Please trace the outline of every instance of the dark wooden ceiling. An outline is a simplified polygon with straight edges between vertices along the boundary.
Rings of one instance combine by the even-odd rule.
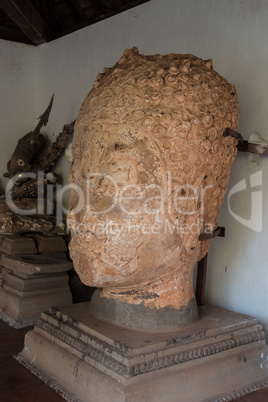
[[[12,41],[35,45],[39,45],[48,42],[90,25],[134,7],[147,2],[151,0],[58,0],[0,0],[0,39],[4,39]]]

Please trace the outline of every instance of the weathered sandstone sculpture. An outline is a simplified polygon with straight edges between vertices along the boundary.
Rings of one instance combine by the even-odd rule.
[[[77,271],[84,283],[101,288],[94,293],[91,302],[51,309],[42,315],[35,328],[26,335],[24,349],[16,358],[35,374],[42,378],[67,400],[91,401],[136,402],[145,399],[149,402],[169,400],[178,402],[213,401],[233,400],[250,392],[267,386],[268,382],[265,359],[268,354],[261,326],[256,319],[212,306],[200,306],[199,321],[193,290],[193,273],[195,262],[206,253],[210,242],[200,240],[208,237],[205,232],[214,230],[228,180],[232,161],[236,152],[237,139],[225,135],[237,135],[238,109],[235,89],[212,69],[211,61],[203,61],[191,55],[142,56],[135,48],[127,51],[117,64],[100,75],[84,103],[77,119],[73,144],[74,163],[70,173],[71,195],[68,222],[72,231],[71,254]]]
[[[214,71],[211,60],[204,61],[192,55],[179,55],[175,54],[143,56],[134,48],[126,51],[114,67],[105,69],[103,74],[99,74],[81,109],[76,121],[73,145],[73,165],[70,172],[71,194],[68,220],[72,235],[70,248],[75,268],[84,284],[102,288],[92,301],[92,311],[105,317],[128,325],[143,326],[144,317],[148,317],[148,325],[154,328],[182,326],[196,320],[198,316],[193,289],[193,274],[195,263],[208,252],[209,240],[201,242],[198,237],[201,233],[214,230],[228,182],[232,162],[236,153],[237,139],[222,136],[226,128],[237,129],[239,115],[237,95],[234,87]],[[139,322],[133,323],[132,307],[138,312]],[[155,311],[160,318],[155,325]],[[123,306],[127,306],[131,309],[126,313]]]

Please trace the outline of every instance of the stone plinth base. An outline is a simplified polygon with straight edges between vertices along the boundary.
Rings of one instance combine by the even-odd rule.
[[[33,254],[37,253],[37,248],[36,248],[34,240],[30,238],[23,236],[16,235],[12,235],[10,236],[1,236],[0,251],[7,254],[13,255]]]
[[[12,256],[2,255],[1,262],[3,266],[0,280],[0,318],[16,328],[20,328],[34,324],[40,317],[41,312],[55,305],[62,306],[72,304],[72,296],[69,289],[67,272],[72,266],[70,262],[40,255],[18,256]]]
[[[47,313],[42,313],[41,319],[32,331],[26,333],[24,350],[15,357],[30,370],[59,392],[67,401],[136,402],[158,402],[163,401],[175,402],[230,401],[241,395],[268,386],[268,372],[267,362],[268,348],[265,343],[261,325],[254,318],[211,306],[200,308],[200,321],[182,329],[171,332],[152,332],[123,328],[98,319],[89,313],[89,302],[57,309],[53,308]]]
[[[48,253],[61,252],[65,252],[67,251],[67,247],[65,242],[62,236],[49,236],[41,234],[36,234],[32,233],[27,235],[33,239],[35,243],[39,253]]]

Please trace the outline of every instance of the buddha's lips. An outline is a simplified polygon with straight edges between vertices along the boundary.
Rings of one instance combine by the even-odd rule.
[[[87,240],[84,239],[84,235],[80,236],[82,235],[74,234],[76,235],[73,235],[69,246],[71,251],[76,253],[80,252],[84,253],[90,251],[96,254],[97,255],[98,250],[94,251],[92,248],[92,243],[91,239]]]

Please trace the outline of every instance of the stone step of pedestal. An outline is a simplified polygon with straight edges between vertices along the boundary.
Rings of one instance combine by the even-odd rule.
[[[3,289],[10,293],[14,294],[20,297],[21,298],[27,298],[46,295],[49,300],[51,294],[56,292],[59,293],[66,291],[67,287],[67,286],[63,286],[63,284],[59,285],[58,287],[33,290],[22,291],[14,288],[5,284],[3,287]],[[66,275],[66,284],[68,285],[68,278]],[[56,303],[52,303],[53,306]]]
[[[23,297],[13,291],[12,292],[7,288],[0,289],[0,318],[14,328],[20,328],[35,324],[38,320],[42,311],[48,310],[51,305],[67,305],[72,303],[72,296],[69,290],[68,280],[65,288],[53,289],[48,289],[48,291],[35,292],[31,295],[27,295]]]
[[[66,252],[62,252],[64,251],[60,252],[50,252],[46,253],[46,252],[40,254],[42,255],[46,257],[47,257],[63,260],[69,261],[67,256]]]
[[[1,258],[3,253],[0,251],[0,276],[3,268],[3,267],[1,263]],[[0,285],[0,287],[1,287],[1,286]]]
[[[146,397],[146,402],[167,401],[175,402],[228,401],[237,396],[268,383],[267,363],[268,349],[261,326],[255,318],[231,312],[213,306],[200,308],[200,321],[174,332],[152,332],[123,328],[101,320],[89,314],[89,302],[76,305],[50,309],[49,313],[42,313],[41,318],[35,328],[26,335],[24,348],[17,358],[29,369],[60,392],[69,401],[141,402]],[[59,363],[65,361],[64,367]]]
[[[61,252],[65,252],[67,251],[67,247],[64,239],[60,236],[46,236],[41,234],[37,234],[32,236],[36,244],[39,253],[48,253]]]
[[[37,248],[36,248],[34,240],[25,236],[20,236],[13,235],[9,236],[2,236],[2,240],[0,242],[0,251],[7,254],[12,255],[33,254],[37,253]]]
[[[72,263],[63,259],[49,257],[42,254],[32,255],[19,255],[21,256],[3,254],[1,260],[3,267],[1,275],[0,298],[0,318],[16,328],[32,325],[39,317],[42,311],[48,310],[50,306],[57,305],[63,306],[72,303],[72,296],[69,286],[69,277],[67,273],[72,267]]]
[[[190,326],[178,332],[147,332],[128,329],[97,319],[87,311],[83,311],[81,307],[74,317],[76,321],[72,322],[72,316],[63,309],[58,310],[50,309],[50,313],[41,313],[42,320],[37,327],[42,330],[42,322],[45,328],[44,336],[51,335],[60,322],[68,322],[64,330],[66,335],[80,340],[82,349],[86,350],[88,344],[95,349],[96,359],[99,363],[98,352],[101,356],[105,373],[109,369],[109,365],[105,367],[105,358],[110,363],[113,359],[114,365],[121,364],[119,371],[113,369],[109,374],[118,379],[122,376],[126,378],[162,367],[164,361],[164,366],[170,365],[210,354],[251,342],[260,341],[264,339],[262,328],[255,318],[245,316],[237,322],[237,316],[234,312],[227,320],[223,315],[224,310],[220,310],[219,319],[225,323],[219,327],[214,325],[206,318],[202,317],[198,325]],[[96,341],[95,327],[97,327],[99,336]],[[98,365],[98,369],[102,371],[102,366]]]
[[[24,275],[24,277],[19,276],[15,273],[3,267],[3,271],[2,277],[6,283],[2,286],[6,288],[8,286],[11,290],[11,288],[15,291],[26,293],[29,292],[37,291],[37,292],[48,289],[60,288],[64,285],[68,284],[68,276],[63,273],[59,273],[52,275],[38,275],[28,276]]]
[[[7,255],[3,254],[1,260],[1,265],[16,272],[21,273],[27,275],[50,274],[62,272],[66,272],[72,268],[72,263],[66,260],[62,260],[58,258],[54,258],[49,256],[40,255],[19,255],[21,256]]]

